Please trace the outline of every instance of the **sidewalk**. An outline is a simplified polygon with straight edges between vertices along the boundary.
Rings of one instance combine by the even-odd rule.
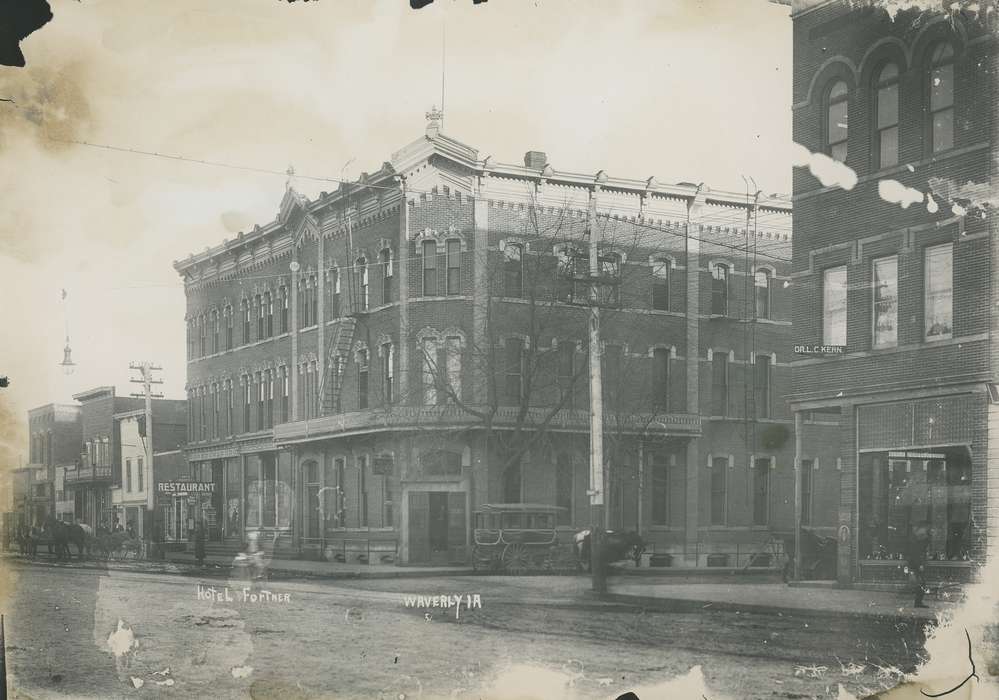
[[[403,578],[465,575],[473,573],[472,567],[423,566],[397,566],[393,564],[375,564],[345,563],[297,559],[272,559],[267,568],[268,572],[284,575],[330,578]],[[167,561],[196,566],[196,560],[193,554],[188,552],[173,552],[166,555]],[[226,569],[232,566],[234,557],[218,556],[205,556],[205,563]]]
[[[935,620],[939,613],[947,613],[956,607],[956,603],[927,599],[928,608],[920,609],[912,607],[912,592],[862,590],[825,587],[788,586],[782,583],[673,583],[668,581],[630,577],[626,580],[613,578],[609,580],[607,599],[616,602],[629,603],[666,610],[687,611],[706,609],[783,614],[806,614],[814,616],[851,616]]]

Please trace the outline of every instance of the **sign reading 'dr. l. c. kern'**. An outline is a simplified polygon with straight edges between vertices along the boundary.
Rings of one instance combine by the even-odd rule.
[[[822,356],[832,356],[845,354],[846,350],[846,346],[838,345],[794,345],[794,352],[799,355]]]

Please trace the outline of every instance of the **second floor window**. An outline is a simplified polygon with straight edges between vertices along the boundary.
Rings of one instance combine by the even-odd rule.
[[[504,384],[507,402],[512,405],[519,405],[523,397],[523,353],[524,341],[519,338],[508,338],[505,343],[505,380]]]
[[[755,361],[755,374],[754,378],[755,402],[756,415],[760,418],[771,418],[771,357],[764,355],[757,355]]]
[[[772,294],[771,275],[768,270],[762,269],[756,271],[754,276],[755,308],[755,317],[759,319],[771,319],[771,306]]]
[[[873,347],[891,347],[897,345],[898,298],[898,260],[896,255],[873,260]]]
[[[822,283],[823,323],[823,343],[827,345],[834,345],[845,346],[847,341],[847,266],[838,266],[824,270]]]
[[[423,404],[429,406],[436,405],[438,396],[437,392],[438,360],[437,340],[434,338],[423,338],[422,343],[423,362],[422,385],[422,392]]]
[[[954,147],[954,52],[950,43],[937,44],[931,55],[929,77],[929,112],[932,152],[937,153]]]
[[[200,356],[204,356],[207,355],[207,322],[205,317],[201,316],[199,319],[199,331],[200,335],[199,342]]]
[[[937,340],[951,337],[953,316],[953,247],[950,243],[926,248],[924,255],[924,331],[926,340]]]
[[[504,248],[504,295],[508,297],[521,297],[523,294],[523,250],[521,244],[507,243]]]
[[[838,161],[845,162],[847,158],[848,146],[848,89],[845,81],[839,80],[831,86],[827,95],[825,136],[826,140],[826,151],[829,156]]]
[[[460,399],[461,395],[461,339],[456,336],[450,336],[445,338],[444,344],[447,402],[454,402],[456,398]]]
[[[269,337],[273,336],[273,327],[274,329],[273,320],[273,301],[271,293],[267,292],[264,296],[265,314],[265,329],[266,337]]]
[[[256,424],[257,430],[262,430],[266,427],[265,400],[266,393],[265,376],[263,372],[256,375],[257,399],[257,422]]]
[[[257,341],[266,337],[266,307],[262,295],[255,295],[254,304],[257,310]]]
[[[126,459],[125,462],[126,491],[131,493],[132,489],[132,463],[131,459]]]
[[[369,374],[368,355],[367,350],[360,350],[357,355],[358,371],[358,408],[363,410],[368,408],[368,378]]]
[[[712,356],[712,415],[723,416],[728,415],[728,386],[729,382],[728,371],[728,353],[714,352]]]
[[[753,474],[753,524],[758,526],[767,525],[769,521],[771,457],[760,457],[754,459]]]
[[[461,249],[461,241],[452,239],[446,242],[446,295],[458,295],[461,291],[460,269]]]
[[[897,65],[893,63],[883,65],[878,75],[876,86],[876,135],[877,143],[875,149],[878,159],[877,168],[883,168],[898,165],[899,149],[899,73]]]
[[[382,345],[382,358],[383,396],[385,403],[390,404],[394,401],[395,396],[394,371],[394,352],[392,343],[386,343]]]
[[[142,492],[144,489],[144,469],[143,458],[139,457],[137,460],[137,467],[136,471],[137,475],[137,491]]]
[[[246,375],[244,378],[244,388],[243,425],[243,432],[250,432],[251,426],[252,387],[250,375]]]
[[[669,410],[669,375],[670,349],[657,348],[653,351],[652,386],[652,402],[653,410],[664,411]]]
[[[281,368],[281,418],[282,422],[287,422],[290,418],[289,406],[290,386],[290,379],[288,367],[286,366]]]
[[[220,332],[219,315],[217,310],[213,310],[211,314],[212,336],[212,353],[216,353],[220,351],[220,347],[219,343],[220,339]]]
[[[422,242],[423,296],[436,296],[438,293],[437,287],[436,250],[437,245],[435,241],[429,240]]]
[[[712,267],[711,271],[712,275],[712,287],[711,310],[711,315],[727,315],[728,311],[728,289],[729,269],[727,265],[720,263],[715,263]]]

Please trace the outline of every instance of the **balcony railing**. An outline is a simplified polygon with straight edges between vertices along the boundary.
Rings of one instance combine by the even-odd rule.
[[[395,406],[337,414],[306,420],[281,424],[274,427],[274,439],[278,441],[380,430],[472,428],[483,424],[480,418],[454,404],[431,406]],[[697,436],[701,431],[700,415],[674,413],[657,415],[629,415],[621,421],[615,421],[615,427],[607,429],[652,436],[659,435]],[[590,415],[588,410],[560,410],[547,423],[548,429],[585,431],[589,429]],[[519,408],[515,406],[500,406],[492,418],[492,427],[497,429],[512,428],[517,424]],[[548,412],[543,406],[529,409],[522,427],[540,426]],[[486,406],[473,406],[474,411],[487,410]]]
[[[97,481],[110,480],[112,476],[112,470],[111,466],[81,466],[76,469],[67,469],[65,473],[64,479],[66,483],[77,483],[89,481]]]

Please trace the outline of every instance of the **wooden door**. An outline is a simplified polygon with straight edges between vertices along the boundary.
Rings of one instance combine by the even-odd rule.
[[[409,524],[409,563],[428,563],[430,559],[429,522],[430,503],[429,492],[409,492],[409,512],[408,516]]]

